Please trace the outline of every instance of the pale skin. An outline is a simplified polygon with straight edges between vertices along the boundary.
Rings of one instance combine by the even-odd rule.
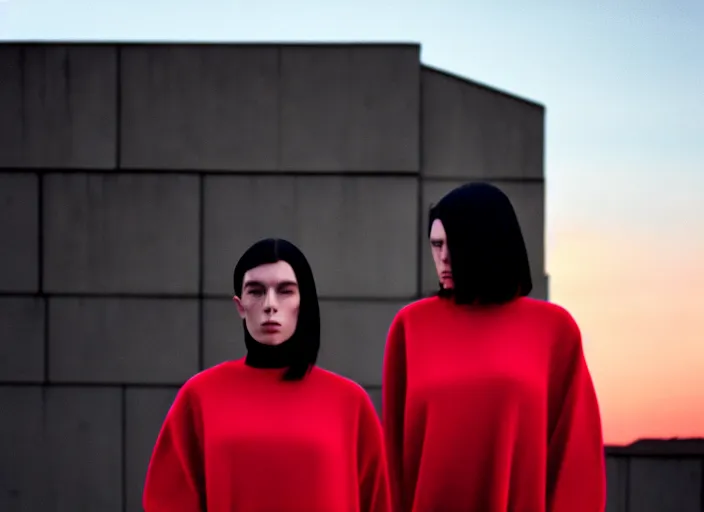
[[[260,343],[268,345],[279,345],[291,337],[296,329],[300,304],[300,293],[295,273],[290,264],[284,261],[279,261],[275,263],[260,265],[246,272],[243,279],[242,297],[234,296],[233,300],[236,305],[240,317],[245,320],[246,327],[252,337]]]
[[[431,226],[430,237],[431,250],[439,281],[444,289],[452,289],[454,286],[449,250],[447,244],[447,239],[444,227],[440,219],[435,219]]]

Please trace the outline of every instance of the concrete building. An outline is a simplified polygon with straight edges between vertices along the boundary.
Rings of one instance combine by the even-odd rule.
[[[704,512],[704,439],[675,439],[671,440],[642,440],[625,447],[607,447],[607,464],[608,500],[606,512]]]
[[[138,512],[145,470],[158,429],[178,387],[190,376],[221,361],[243,356],[241,324],[230,301],[233,266],[244,249],[261,236],[283,236],[297,243],[311,260],[322,300],[323,342],[319,364],[363,383],[378,406],[384,338],[392,317],[401,306],[436,288],[425,235],[428,205],[457,184],[484,179],[501,186],[514,201],[527,242],[537,297],[548,297],[544,263],[544,107],[421,64],[418,45],[1,44],[0,49],[0,433],[0,510],[10,512],[89,511]]]

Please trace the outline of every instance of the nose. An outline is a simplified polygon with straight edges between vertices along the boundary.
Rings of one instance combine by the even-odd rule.
[[[449,251],[447,247],[447,244],[443,244],[443,245],[441,249],[441,254],[440,254],[442,262],[447,263],[449,263]]]
[[[264,307],[265,312],[268,313],[275,312],[277,309],[277,304],[276,295],[274,290],[268,290],[265,296]]]

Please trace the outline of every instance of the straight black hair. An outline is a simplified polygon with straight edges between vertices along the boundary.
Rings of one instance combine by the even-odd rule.
[[[454,287],[450,290],[441,289],[439,295],[452,298],[459,304],[495,305],[505,303],[521,296],[528,296],[533,287],[527,250],[519,222],[512,204],[504,192],[495,186],[485,183],[478,182],[463,185],[454,189],[444,196],[429,212],[428,237],[434,220],[439,219],[442,223],[446,234],[452,269]]]
[[[284,380],[301,380],[313,367],[317,361],[320,345],[320,317],[319,304],[315,282],[311,267],[303,253],[292,243],[283,239],[268,238],[259,241],[252,245],[242,256],[235,267],[233,275],[233,282],[235,295],[241,298],[244,276],[246,272],[258,266],[284,261],[290,264],[296,276],[301,299],[296,329],[290,339],[285,342],[291,349],[291,363],[284,374]],[[245,341],[248,346],[258,342],[252,338],[243,320]]]

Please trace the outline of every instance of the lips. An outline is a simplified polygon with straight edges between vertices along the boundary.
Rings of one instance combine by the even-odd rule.
[[[270,333],[278,332],[280,330],[281,326],[278,322],[269,321],[267,322],[262,323],[261,327],[263,332]]]

